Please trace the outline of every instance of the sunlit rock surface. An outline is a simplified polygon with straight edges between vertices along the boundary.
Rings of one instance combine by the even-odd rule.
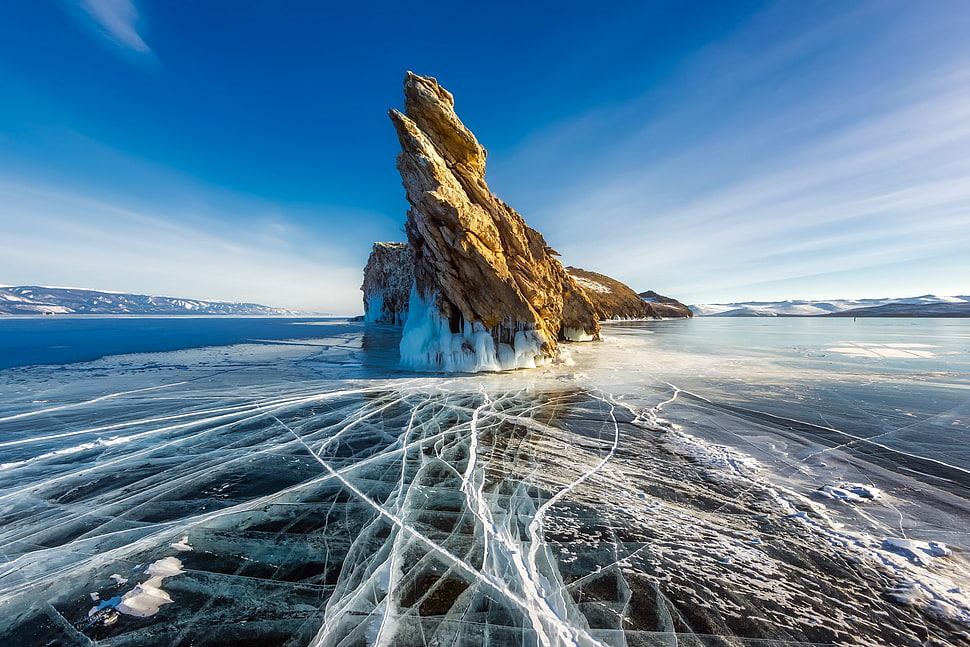
[[[640,296],[630,287],[608,276],[579,268],[568,266],[566,270],[585,292],[592,303],[600,320],[662,318],[679,318],[692,316],[690,310],[675,300],[650,292]]]
[[[405,229],[414,253],[415,284],[401,346],[402,362],[405,366],[449,370],[495,370],[538,366],[556,358],[558,342],[565,340],[583,341],[597,338],[599,331],[596,314],[587,296],[567,274],[540,233],[528,227],[521,216],[492,194],[484,180],[486,151],[455,114],[453,97],[433,79],[408,73],[405,82],[405,112],[389,111],[402,147],[397,163],[410,205]]]
[[[409,298],[414,276],[413,263],[413,254],[407,243],[377,242],[373,247],[364,271],[364,278],[362,286],[364,305],[364,322],[396,325],[403,325],[407,318]]]
[[[653,316],[661,318],[692,318],[694,314],[690,307],[672,298],[661,295],[651,290],[646,292],[639,293],[640,297],[649,304]]]

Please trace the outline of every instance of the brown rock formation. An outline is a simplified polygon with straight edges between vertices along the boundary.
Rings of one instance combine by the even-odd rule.
[[[376,242],[373,247],[364,271],[364,280],[362,286],[364,306],[364,321],[374,323],[402,325],[407,321],[408,302],[414,276],[412,251],[406,243]]]
[[[601,274],[569,266],[565,269],[584,290],[594,306],[600,320],[621,319],[642,319],[651,317],[649,306],[632,288],[616,280]]]
[[[693,318],[693,313],[688,306],[672,298],[661,295],[653,291],[646,291],[638,295],[649,304],[655,316],[666,318]]]
[[[433,79],[408,73],[405,82],[405,113],[389,111],[402,147],[397,163],[411,207],[405,228],[414,254],[415,295],[422,313],[410,312],[402,339],[402,364],[449,370],[492,370],[530,366],[548,361],[556,355],[557,343],[563,340],[587,340],[597,338],[599,331],[596,314],[588,298],[567,273],[539,233],[527,226],[521,216],[493,195],[484,181],[486,152],[454,113],[452,96]]]
[[[605,275],[569,266],[565,269],[583,289],[593,304],[600,320],[623,319],[672,318],[692,317],[692,313],[687,307],[676,300],[649,292],[638,294],[630,287]]]

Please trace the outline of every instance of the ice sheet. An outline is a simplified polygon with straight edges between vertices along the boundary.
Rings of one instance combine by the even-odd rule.
[[[660,341],[664,328],[607,332],[606,341],[569,347],[571,364],[498,375],[436,376],[394,369],[396,338],[377,326],[289,344],[257,344],[4,371],[1,418],[4,466],[0,471],[0,644],[197,644],[390,645],[419,644],[482,645],[766,644],[920,644],[930,639],[959,645],[968,629],[967,502],[957,481],[943,482],[901,468],[885,436],[860,450],[859,429],[834,435],[814,426],[797,427],[797,400],[781,415],[756,415],[760,389],[788,399],[810,382],[804,372],[759,358],[674,353]],[[896,419],[873,407],[865,420],[893,427]],[[115,612],[127,595],[126,609],[153,613],[141,617]],[[734,388],[744,374],[750,387]]]

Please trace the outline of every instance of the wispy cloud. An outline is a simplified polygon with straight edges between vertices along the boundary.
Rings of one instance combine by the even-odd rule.
[[[174,215],[168,208],[131,204],[112,198],[79,194],[59,188],[0,180],[0,220],[8,224],[0,241],[0,276],[5,284],[69,285],[117,291],[218,300],[254,302],[309,311],[353,314],[361,310],[359,259],[347,259],[335,245],[321,244],[298,250],[280,237],[306,239],[313,237],[298,225],[270,219],[265,229],[254,232],[248,227],[234,227],[212,221],[211,213],[188,218]],[[276,232],[277,240],[264,234],[268,231]]]
[[[667,98],[651,93],[562,124],[529,143],[504,176],[524,175],[522,163],[541,169],[541,157],[555,164],[561,150],[596,133],[597,144],[579,169],[561,168],[560,185],[525,215],[570,262],[614,275],[641,289],[661,289],[694,302],[751,298],[820,298],[836,296],[895,296],[882,292],[962,290],[960,276],[968,275],[970,261],[961,260],[963,242],[970,238],[970,157],[970,79],[962,69],[967,51],[961,31],[935,15],[908,16],[920,28],[902,29],[898,20],[875,21],[871,15],[837,16],[795,39],[786,33],[768,42],[744,31],[687,61]],[[862,294],[881,273],[884,284],[879,294]],[[757,44],[759,57],[749,66],[742,57]]]
[[[141,53],[150,54],[152,50],[146,43],[138,31],[139,13],[131,0],[80,0],[80,7],[86,11],[97,24],[98,31],[110,40],[121,46]]]

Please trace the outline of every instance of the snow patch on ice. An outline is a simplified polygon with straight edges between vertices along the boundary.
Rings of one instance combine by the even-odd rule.
[[[748,479],[761,468],[757,460],[747,455],[725,446],[709,443],[674,429],[669,429],[664,438],[664,444],[668,450],[675,454],[685,457],[705,467],[709,476],[713,480],[721,482],[728,482],[740,479]]]
[[[571,351],[567,348],[561,348],[559,350],[558,357],[551,362],[557,366],[570,367],[576,364]]]
[[[174,602],[170,596],[160,588],[165,578],[183,573],[181,560],[173,557],[165,557],[150,564],[146,571],[151,577],[145,582],[138,585],[123,595],[116,609],[123,614],[139,617],[148,617],[157,613],[161,606]]]
[[[183,536],[180,541],[170,544],[170,547],[182,552],[192,551],[193,547],[188,543],[189,539],[188,536]]]
[[[923,565],[929,564],[932,558],[949,556],[953,552],[943,543],[934,541],[926,542],[902,538],[887,538],[882,541],[882,549],[904,556],[913,563]]]
[[[137,617],[148,617],[157,613],[162,605],[174,602],[166,592],[155,586],[146,583],[136,586],[123,597],[117,608],[121,613]]]
[[[864,502],[876,500],[882,497],[882,492],[874,486],[856,483],[844,482],[835,482],[823,486],[818,490],[818,494],[825,498],[845,501],[850,502]]]
[[[893,538],[878,539],[868,534],[845,530],[842,525],[830,517],[824,506],[786,488],[770,485],[755,460],[730,448],[717,445],[684,433],[656,417],[661,407],[676,398],[676,391],[674,397],[650,410],[640,412],[640,426],[664,431],[664,442],[669,450],[709,467],[709,474],[714,480],[742,484],[748,489],[760,487],[775,505],[777,512],[822,538],[837,552],[843,554],[849,562],[863,563],[882,572],[894,584],[887,589],[886,596],[900,603],[910,605],[931,616],[964,625],[970,625],[970,598],[956,582],[967,576],[962,567],[945,559],[953,553],[943,542]],[[832,499],[870,501],[881,497],[883,492],[872,486],[847,482],[835,482],[820,489]]]

